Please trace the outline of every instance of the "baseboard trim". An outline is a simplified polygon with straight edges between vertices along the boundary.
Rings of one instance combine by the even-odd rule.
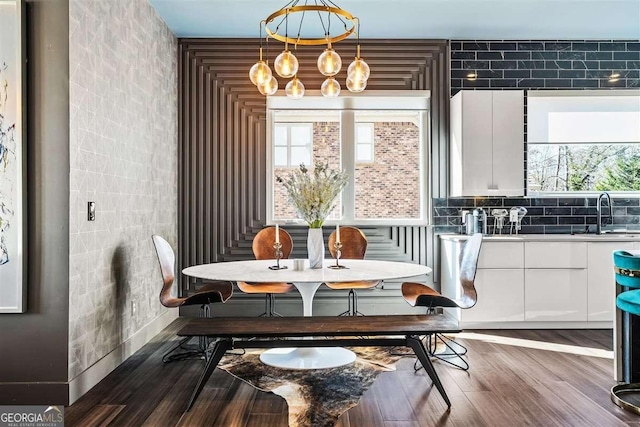
[[[613,322],[609,321],[528,321],[500,322],[468,322],[460,321],[459,324],[462,329],[613,329]]]
[[[157,317],[142,328],[127,340],[69,382],[69,406],[86,393],[103,379],[123,362],[142,347],[177,318],[179,314],[177,310],[171,309]]]
[[[0,383],[0,405],[67,405],[69,384],[65,382],[32,382],[30,383]]]

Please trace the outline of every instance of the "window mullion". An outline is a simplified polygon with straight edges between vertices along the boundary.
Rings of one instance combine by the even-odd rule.
[[[291,129],[292,125],[288,124],[286,128],[287,130],[287,139],[286,143],[287,151],[287,165],[288,167],[292,167],[291,151],[292,151],[291,134]]]
[[[265,180],[266,208],[266,217],[267,223],[271,223],[274,221],[275,213],[274,205],[275,193],[274,195],[275,189],[274,185],[275,181],[273,178],[275,169],[274,160],[274,131],[275,127],[273,121],[274,112],[267,110],[266,133],[266,137],[267,149],[265,150],[267,170],[266,169],[267,175]]]
[[[428,178],[432,176],[430,153],[430,135],[431,133],[429,115],[428,111],[424,111],[419,114],[420,144],[420,186],[421,208],[421,219],[431,224],[431,191],[430,191],[432,180]]]
[[[343,217],[343,222],[350,223],[355,223],[355,155],[356,151],[355,142],[355,113],[351,110],[343,110],[341,113],[340,138],[341,136],[341,160],[342,168],[346,171],[349,176],[349,181],[342,193]]]

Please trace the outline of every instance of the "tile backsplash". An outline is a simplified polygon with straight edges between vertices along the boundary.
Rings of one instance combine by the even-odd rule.
[[[640,88],[640,40],[521,40],[517,41],[499,40],[452,40],[451,45],[451,95],[461,90],[510,90],[607,89],[611,90]],[[497,197],[433,198],[433,222],[436,232],[460,232],[462,228],[460,211],[483,207],[488,213],[489,232],[493,233],[493,217],[489,214],[492,208],[523,206],[529,211],[524,218],[521,233],[535,234],[596,232],[596,197],[567,196],[563,197]],[[613,198],[613,227],[640,231],[640,196],[633,195],[627,198]],[[620,73],[620,79],[611,82],[608,77],[614,73]],[[476,73],[477,79],[466,78],[470,72]],[[604,216],[608,218],[608,208],[604,208]],[[509,232],[508,222],[502,232]],[[525,95],[525,121],[527,100]],[[524,145],[526,159],[526,139]]]
[[[606,40],[598,41],[585,40],[561,41],[538,40],[524,41],[510,41],[463,40],[451,42],[451,89],[452,95],[463,89],[619,89],[640,87],[640,44],[639,40],[619,41]],[[610,82],[609,76],[614,73],[619,73],[619,79]],[[478,74],[476,79],[465,78],[471,72]]]
[[[436,232],[451,232],[458,233],[463,232],[461,217],[462,210],[472,210],[477,207],[482,207],[487,211],[488,217],[489,233],[494,234],[494,221],[490,211],[495,208],[504,208],[508,210],[514,206],[523,206],[528,210],[527,214],[523,219],[520,234],[543,234],[596,233],[596,196],[587,197],[544,197],[538,198],[516,197],[502,198],[496,197],[433,198],[433,223]],[[640,231],[640,197],[617,198],[612,198],[613,210],[613,224],[608,224],[604,227]],[[605,201],[603,209],[603,218],[608,218],[609,210]],[[509,233],[509,225],[507,221],[501,233]]]

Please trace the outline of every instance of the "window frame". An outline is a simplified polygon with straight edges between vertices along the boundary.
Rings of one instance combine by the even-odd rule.
[[[282,223],[289,225],[306,225],[303,219],[287,220],[274,219],[274,190],[275,180],[273,174],[273,126],[275,113],[282,111],[326,110],[340,115],[340,134],[341,138],[340,163],[351,179],[342,192],[342,218],[338,220],[327,219],[323,225],[330,226],[338,223],[346,225],[396,226],[426,226],[431,224],[431,158],[430,91],[393,91],[370,91],[358,94],[341,95],[337,98],[323,98],[318,91],[307,91],[304,98],[300,100],[291,100],[282,94],[267,97],[266,134],[266,177],[265,184],[267,224]],[[355,219],[355,183],[356,145],[355,112],[366,111],[404,111],[419,112],[420,136],[420,178],[419,193],[421,197],[420,210],[420,218],[410,219],[399,218],[395,219],[379,218]]]

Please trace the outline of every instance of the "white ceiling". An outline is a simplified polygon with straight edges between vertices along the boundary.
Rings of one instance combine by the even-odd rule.
[[[335,3],[361,19],[361,38],[415,38],[517,40],[536,39],[551,40],[574,39],[640,40],[640,0],[386,0],[342,0]],[[257,37],[259,21],[286,4],[284,0],[149,0],[178,37]],[[308,0],[309,5],[315,0]]]

